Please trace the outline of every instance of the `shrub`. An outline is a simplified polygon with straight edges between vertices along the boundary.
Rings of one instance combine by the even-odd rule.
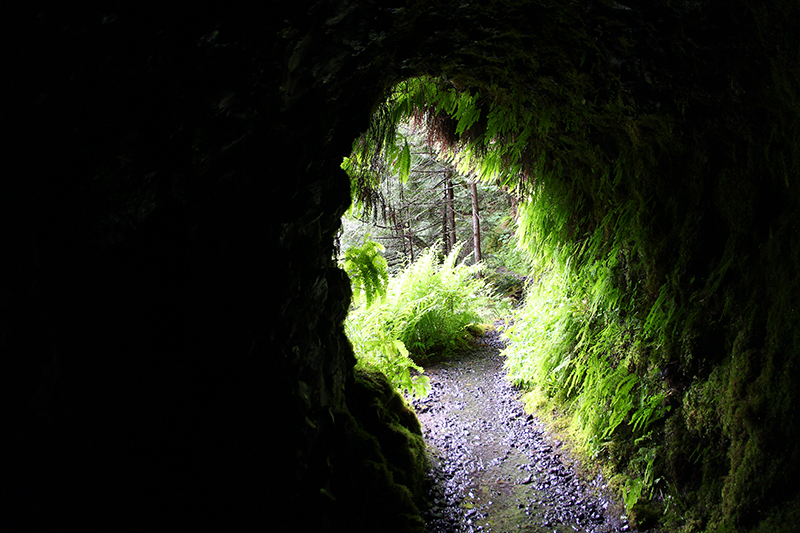
[[[484,282],[475,276],[481,267],[456,262],[460,249],[459,245],[439,264],[437,251],[428,250],[412,264],[389,280],[385,298],[372,300],[372,306],[364,303],[352,309],[345,323],[345,330],[354,348],[360,366],[376,368],[384,373],[396,387],[419,396],[427,393],[428,379],[421,375],[412,376],[412,370],[421,374],[423,369],[418,365],[434,355],[447,355],[463,346],[469,336],[467,326],[481,321],[479,310],[483,302]]]

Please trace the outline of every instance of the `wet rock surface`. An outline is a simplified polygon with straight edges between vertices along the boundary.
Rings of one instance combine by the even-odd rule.
[[[599,533],[632,531],[619,504],[604,496],[605,481],[599,476],[587,482],[581,479],[563,456],[560,442],[549,436],[539,419],[525,413],[516,390],[506,381],[502,358],[499,354],[502,344],[497,332],[491,332],[478,340],[473,350],[427,365],[425,371],[432,383],[428,398],[412,402],[421,423],[432,466],[429,472],[431,487],[429,498],[431,506],[426,515],[427,531],[431,533],[458,532],[564,532]]]

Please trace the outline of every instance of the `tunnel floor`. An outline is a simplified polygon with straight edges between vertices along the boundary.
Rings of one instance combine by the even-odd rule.
[[[425,517],[428,533],[461,532],[504,532],[521,531],[537,533],[570,532],[597,533],[634,531],[624,515],[624,508],[610,497],[601,475],[589,479],[579,474],[558,440],[548,433],[537,418],[524,412],[519,393],[507,382],[503,368],[502,345],[498,333],[494,331],[479,339],[472,350],[426,365],[425,370],[432,384],[428,398],[412,402],[422,425],[432,467],[428,474],[431,482],[429,498],[431,506]]]

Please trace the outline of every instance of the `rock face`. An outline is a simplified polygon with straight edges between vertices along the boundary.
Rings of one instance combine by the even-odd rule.
[[[755,2],[583,2],[379,2],[302,1],[279,3],[258,13],[227,7],[193,13],[60,7],[17,14],[5,37],[16,54],[8,62],[7,160],[3,175],[2,320],[0,324],[0,385],[3,427],[2,515],[28,529],[54,524],[136,529],[272,529],[289,518],[292,531],[400,531],[420,529],[415,478],[391,474],[408,454],[388,452],[355,403],[354,357],[341,327],[349,301],[348,281],[332,260],[339,217],[349,204],[349,183],[339,166],[386,88],[408,76],[443,73],[460,86],[499,90],[509,87],[541,94],[543,109],[577,115],[579,105],[625,105],[631,121],[608,129],[620,137],[595,136],[597,153],[620,155],[666,128],[670,145],[652,142],[637,156],[653,164],[636,191],[608,190],[609,203],[648,190],[653,217],[637,223],[652,226],[653,280],[683,268],[677,287],[684,287],[726,265],[719,290],[696,320],[708,325],[695,343],[708,354],[684,366],[679,389],[692,409],[676,425],[675,475],[712,504],[697,526],[710,520],[736,527],[792,522],[782,503],[795,498],[798,470],[797,376],[798,219],[797,8],[788,1],[766,8]],[[692,430],[707,439],[703,479],[691,486],[693,467],[679,445]]]

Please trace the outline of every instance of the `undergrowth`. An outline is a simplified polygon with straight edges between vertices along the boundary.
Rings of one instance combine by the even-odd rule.
[[[591,460],[601,459],[625,475],[617,477],[616,484],[630,513],[640,501],[648,501],[665,486],[661,473],[663,465],[658,462],[660,423],[673,407],[666,401],[670,391],[668,385],[658,378],[657,354],[669,341],[670,326],[675,317],[662,294],[653,299],[646,286],[647,277],[630,260],[637,253],[634,241],[624,240],[624,227],[630,215],[625,209],[615,217],[607,217],[591,236],[578,242],[558,238],[569,213],[561,211],[543,194],[534,192],[521,210],[518,235],[520,245],[529,251],[533,266],[524,305],[514,314],[513,323],[503,334],[510,343],[504,352],[509,379],[529,392],[538,409],[559,409],[568,418],[569,431],[583,456]],[[618,236],[615,240],[606,239],[609,234]]]
[[[369,286],[381,293],[359,290],[345,324],[345,331],[353,346],[359,366],[378,369],[386,375],[395,387],[417,396],[426,396],[429,382],[420,365],[432,356],[449,354],[464,346],[469,337],[468,326],[482,321],[480,310],[484,304],[484,282],[476,276],[482,266],[457,263],[459,245],[439,263],[440,255],[433,249],[427,250],[413,263],[391,278],[383,291],[380,283],[373,283]],[[359,267],[352,260],[343,264],[352,277],[358,280],[361,272],[385,269],[385,261],[378,255],[366,253],[362,249],[377,250],[379,245],[369,240],[361,249],[347,252],[347,257],[380,263],[375,269]]]

